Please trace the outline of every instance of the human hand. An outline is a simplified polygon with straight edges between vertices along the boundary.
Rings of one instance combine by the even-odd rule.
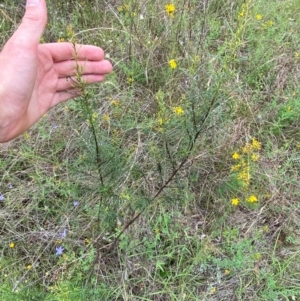
[[[47,22],[47,10],[45,0],[27,0],[26,13],[18,29],[5,45],[0,55],[0,142],[6,142],[16,137],[25,131],[36,122],[50,109],[61,102],[68,100],[77,96],[79,91],[74,88],[74,81],[76,78],[76,64],[79,65],[82,71],[82,79],[88,83],[102,82],[106,74],[112,71],[112,66],[110,62],[104,59],[104,53],[102,49],[96,46],[82,45],[76,45],[75,47],[70,43],[62,43],[40,44],[39,43]]]

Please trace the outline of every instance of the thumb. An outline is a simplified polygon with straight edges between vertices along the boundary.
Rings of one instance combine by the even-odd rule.
[[[28,45],[34,45],[34,44],[38,45],[41,37],[43,34],[47,21],[47,11],[46,4],[45,0],[27,0],[26,7],[26,11],[21,23],[19,27],[13,36],[13,38],[19,41],[23,44]]]

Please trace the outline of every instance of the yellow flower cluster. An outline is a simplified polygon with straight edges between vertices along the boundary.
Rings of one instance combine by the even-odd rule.
[[[120,101],[116,100],[113,99],[111,102],[111,104],[115,106],[119,106],[120,105]]]
[[[71,39],[72,39],[75,34],[74,30],[72,25],[71,24],[67,26],[66,33],[68,38]]]
[[[251,176],[250,169],[250,165],[251,161],[256,162],[259,160],[259,152],[261,149],[261,142],[260,142],[254,138],[253,138],[251,143],[247,142],[241,149],[241,153],[237,151],[233,153],[232,158],[233,160],[238,161],[237,163],[231,166],[231,172],[233,172],[237,173],[237,178],[242,182],[243,186],[248,187],[250,183]]]
[[[241,170],[239,171],[238,176],[237,178],[242,182],[244,186],[248,187],[249,186],[251,177],[250,172],[250,168],[249,163],[242,162],[241,166],[242,166]]]
[[[246,201],[251,204],[256,203],[258,202],[258,198],[254,195],[250,195],[247,199],[246,197]],[[234,206],[238,206],[240,202],[241,201],[237,198],[233,198],[232,200],[231,198],[231,204]]]
[[[129,5],[128,4],[124,4],[124,5],[117,7],[117,10],[120,12],[124,12],[129,11]]]
[[[232,172],[237,172],[237,178],[242,182],[243,186],[249,186],[251,177],[250,172],[250,165],[248,161],[245,161],[245,159],[241,159],[240,162],[232,166],[231,169]],[[234,153],[232,157],[236,160],[237,160],[242,157],[238,153]]]
[[[30,139],[31,137],[31,135],[27,132],[26,131],[23,135],[26,140]]]
[[[163,130],[163,126],[168,124],[170,120],[170,118],[168,118],[165,116],[164,115],[161,111],[158,112],[157,121],[158,125],[157,130],[160,132],[164,131]]]
[[[247,10],[247,5],[245,4],[243,4],[241,10],[238,14],[238,18],[242,18],[245,17]]]
[[[132,76],[128,76],[130,77],[127,77],[127,82],[130,86],[134,81],[134,78]]]
[[[168,4],[166,5],[165,6],[165,10],[169,17],[172,18],[174,17],[175,11],[176,9],[174,4]]]
[[[94,112],[91,117],[92,118],[90,118],[85,121],[89,124],[92,124],[90,123],[94,124],[98,118],[98,113]]]
[[[74,38],[75,34],[74,28],[73,27],[71,23],[70,25],[68,25],[65,32],[64,37],[60,37],[57,41],[59,43],[67,41],[69,42],[76,43],[78,39]]]
[[[245,154],[252,154],[261,149],[261,142],[257,141],[254,137],[252,140],[252,143],[246,143],[246,145],[242,148],[242,152]]]
[[[238,179],[241,183],[243,187],[247,190],[250,184],[251,176],[251,170],[252,162],[257,162],[259,159],[259,152],[262,147],[261,142],[252,137],[251,142],[247,142],[244,146],[241,147],[240,151],[235,151],[232,155],[232,159],[238,162],[231,166],[231,172],[235,173]],[[251,195],[246,198],[247,203],[257,203],[258,199],[255,195]],[[238,206],[240,202],[238,198],[231,199],[231,204],[234,206]]]

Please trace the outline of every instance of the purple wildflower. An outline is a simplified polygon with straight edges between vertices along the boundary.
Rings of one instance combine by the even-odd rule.
[[[8,184],[8,189],[12,189],[13,187],[11,183]]]
[[[57,247],[56,246],[56,251],[55,255],[57,255],[58,256],[63,254],[64,248],[61,246]]]
[[[2,194],[0,194],[0,201],[4,201],[5,199],[4,195]]]
[[[74,201],[73,204],[74,207],[77,207],[79,205],[79,201]]]
[[[67,230],[65,228],[61,234],[61,238],[65,238],[67,234]]]

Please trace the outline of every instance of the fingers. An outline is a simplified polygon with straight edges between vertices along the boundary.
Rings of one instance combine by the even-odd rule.
[[[39,47],[45,47],[50,53],[52,57],[54,62],[59,62],[67,60],[71,60],[75,58],[78,60],[99,61],[104,59],[104,51],[99,47],[88,45],[80,45],[78,44],[74,46],[73,44],[65,42],[66,43],[57,43],[43,44]]]
[[[19,27],[12,37],[15,43],[20,44],[24,47],[28,46],[29,49],[34,47],[37,49],[40,39],[44,31],[47,21],[47,11],[46,4],[45,0],[27,0],[26,11],[21,23]]]
[[[54,96],[53,100],[51,104],[51,108],[64,101],[65,101],[78,97],[81,93],[80,89],[76,89],[76,79],[73,77],[68,77],[64,78],[61,78],[58,80],[57,91]],[[88,84],[96,83],[97,82],[101,82],[105,79],[105,75],[84,75],[83,77],[82,75],[82,80]]]
[[[53,100],[51,104],[51,108],[52,108],[60,103],[77,97],[81,95],[80,94],[81,92],[77,89],[71,89],[67,91],[63,91],[55,93]]]
[[[76,78],[74,77],[66,77],[62,78],[59,78],[57,86],[57,92],[66,91],[76,88]],[[90,84],[98,82],[102,82],[105,78],[105,76],[103,75],[98,75],[93,74],[89,75],[86,75],[82,76],[82,79],[85,83]]]
[[[101,75],[110,73],[112,71],[112,67],[110,62],[106,60],[98,61],[99,62],[91,61],[78,61],[71,60],[67,61],[61,62],[54,64],[54,68],[59,77],[64,77],[76,75],[76,74],[79,68],[79,70],[80,74],[85,75],[90,74],[97,75]]]

